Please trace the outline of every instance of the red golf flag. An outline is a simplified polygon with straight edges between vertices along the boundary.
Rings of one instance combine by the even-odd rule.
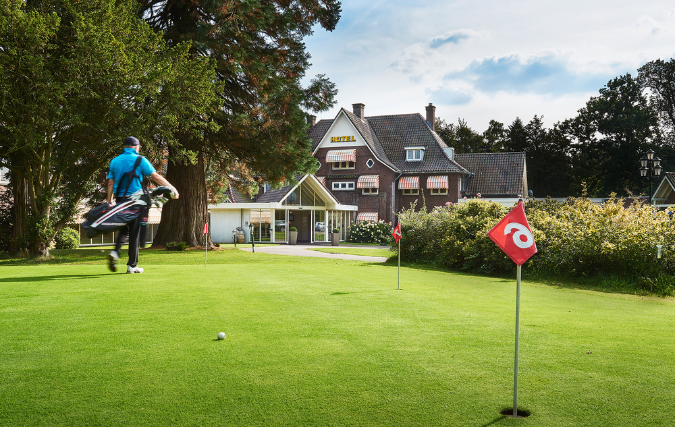
[[[208,232],[208,223],[205,223],[203,230],[203,235],[207,234]]]
[[[402,236],[401,231],[401,226],[399,222],[395,228],[394,229],[392,234],[396,242],[397,243],[398,243]]]
[[[519,266],[523,264],[533,255],[537,252],[536,244],[525,215],[523,202],[519,201],[518,205],[514,208],[496,225],[488,232],[488,236]]]

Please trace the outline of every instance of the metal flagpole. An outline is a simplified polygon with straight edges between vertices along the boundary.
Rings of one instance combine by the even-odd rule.
[[[399,239],[398,246],[398,290],[400,290],[400,244],[401,246],[400,241]]]
[[[519,344],[519,333],[520,311],[521,278],[521,265],[517,265],[517,288],[516,311],[516,321],[515,344],[514,378],[514,387],[513,410],[513,416],[517,417],[518,384],[518,380]]]

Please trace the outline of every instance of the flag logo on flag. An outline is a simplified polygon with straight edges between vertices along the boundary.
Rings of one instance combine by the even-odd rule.
[[[401,231],[401,226],[399,222],[395,228],[394,229],[392,234],[396,242],[397,243],[398,243],[402,236]]]
[[[523,264],[532,256],[537,252],[537,247],[524,211],[524,205],[521,200],[516,207],[488,232],[488,236],[519,266]]]
[[[203,233],[202,234],[204,235],[208,233],[208,223],[205,223],[203,230]]]

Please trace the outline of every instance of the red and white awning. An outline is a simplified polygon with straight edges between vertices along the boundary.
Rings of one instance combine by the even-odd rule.
[[[379,188],[379,175],[363,175],[358,178],[357,184],[357,188]]]
[[[398,189],[403,190],[408,189],[410,190],[415,189],[419,189],[419,177],[417,176],[406,176],[400,178],[398,184]]]
[[[326,157],[326,163],[343,162],[348,162],[346,161],[356,162],[356,149],[349,149],[347,150],[328,150]]]
[[[326,177],[322,176],[315,176],[315,177],[325,188],[326,184]]]
[[[427,183],[426,185],[427,189],[449,189],[448,180],[448,176],[429,176],[427,179]]]
[[[356,223],[367,221],[377,222],[379,217],[378,213],[364,212],[359,212],[357,215]]]

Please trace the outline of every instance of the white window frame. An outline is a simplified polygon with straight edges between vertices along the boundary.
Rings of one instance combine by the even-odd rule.
[[[354,190],[356,186],[355,182],[351,182],[335,181],[337,182],[332,182],[331,185],[332,191],[352,191]]]
[[[423,147],[407,147],[405,148],[406,152],[406,162],[419,162],[423,161],[425,148]]]
[[[368,161],[366,161],[366,165],[368,168],[372,168],[375,164],[374,160],[372,159],[368,159]]]
[[[400,191],[402,191],[402,195],[419,195],[419,189],[404,189]]]
[[[447,195],[448,193],[448,189],[446,188],[439,188],[437,189],[429,189],[431,195]]]
[[[346,161],[342,162],[333,162],[332,170],[333,169],[334,170],[355,169],[355,162],[351,161]]]

